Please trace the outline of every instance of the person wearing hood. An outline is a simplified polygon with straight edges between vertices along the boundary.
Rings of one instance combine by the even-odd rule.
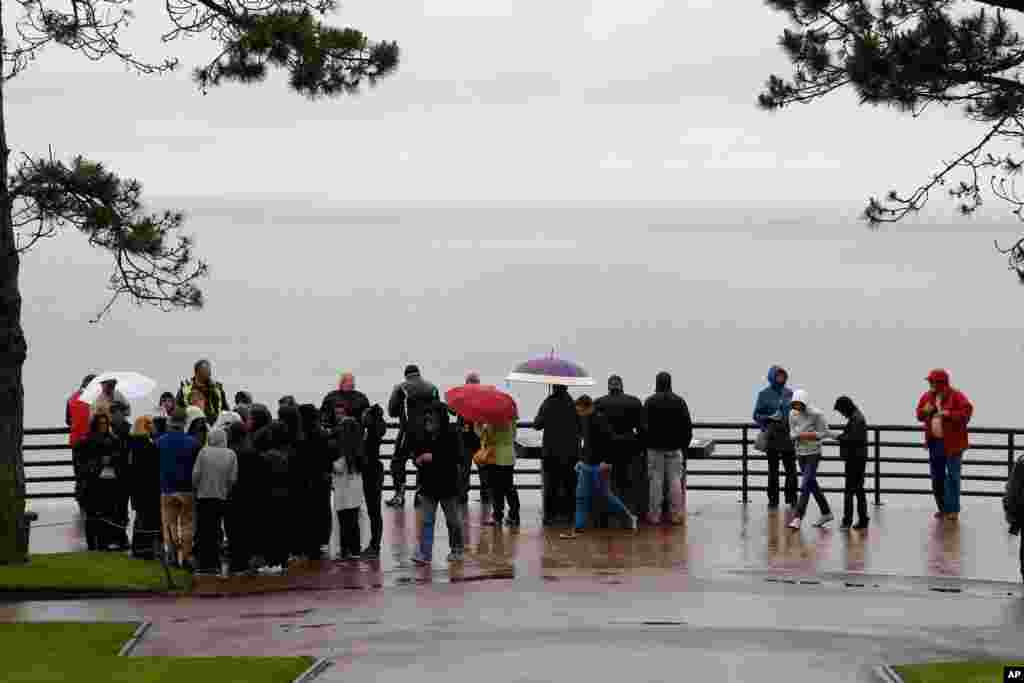
[[[822,441],[831,435],[824,414],[809,403],[807,392],[803,390],[796,390],[792,397],[790,419],[790,433],[801,468],[801,479],[800,496],[794,517],[789,524],[789,528],[799,530],[806,511],[810,497],[813,496],[820,509],[821,516],[814,526],[820,528],[825,526],[833,520],[829,505],[817,481],[817,472],[822,454]]]
[[[219,574],[221,569],[220,544],[220,530],[224,519],[226,506],[232,489],[238,478],[237,454],[227,447],[227,434],[224,429],[216,428],[209,433],[208,443],[199,453],[193,468],[192,479],[197,515],[197,574]]]
[[[582,438],[582,460],[576,464],[577,480],[575,517],[573,530],[560,536],[564,539],[573,539],[583,532],[590,516],[595,495],[605,498],[608,513],[625,515],[629,520],[631,527],[635,528],[636,520],[618,497],[609,490],[608,481],[610,474],[614,435],[608,420],[602,413],[595,411],[593,400],[587,395],[582,395],[575,402]]]
[[[186,409],[178,407],[169,423],[169,431],[155,441],[160,453],[160,472],[161,514],[165,547],[172,563],[179,563],[187,569],[191,569],[193,542],[193,527],[194,501],[191,475],[200,446],[196,438],[185,431],[186,419]]]
[[[245,574],[251,571],[255,560],[263,555],[262,530],[266,528],[266,502],[269,496],[269,477],[266,466],[256,445],[255,435],[264,433],[272,421],[269,409],[263,404],[254,404],[250,410],[249,418],[242,434],[232,426],[233,438],[241,442],[234,450],[237,457],[238,476],[232,491],[225,521],[230,547],[230,569],[232,574]]]
[[[851,528],[863,530],[868,528],[867,500],[864,488],[865,470],[868,454],[868,431],[866,418],[850,397],[841,395],[834,404],[834,409],[848,420],[843,432],[836,436],[840,446],[840,456],[844,463],[844,508],[841,529],[846,530]],[[857,504],[858,522],[853,525],[853,509],[854,499]]]
[[[579,425],[574,401],[565,385],[554,385],[550,394],[543,401],[533,422],[533,429],[543,431],[542,451],[543,503],[544,525],[553,525],[563,521],[571,522],[574,513],[573,502],[576,485],[574,468],[579,456],[580,442]]]
[[[131,555],[139,559],[155,560],[160,541],[161,531],[160,454],[154,440],[154,419],[149,416],[142,416],[136,419],[128,443],[130,458],[130,501],[135,512],[134,525],[131,543]]]
[[[386,503],[390,507],[403,507],[405,499],[406,471],[406,463],[410,456],[410,444],[423,436],[423,419],[429,407],[441,398],[437,387],[423,378],[417,365],[407,365],[404,371],[405,380],[394,387],[387,405],[389,416],[399,420],[399,428],[390,465],[390,469],[395,493]],[[419,500],[418,492],[413,501]]]
[[[661,372],[656,375],[655,393],[645,401],[647,432],[646,437],[649,485],[649,493],[647,514],[649,523],[653,525],[660,523],[664,502],[670,502],[671,516],[670,521],[674,524],[681,524],[684,520],[682,482],[684,454],[689,447],[693,436],[692,418],[685,400],[672,391],[671,375],[667,372]]]
[[[595,410],[605,415],[614,434],[613,451],[613,460],[611,476],[612,487],[635,514],[639,497],[636,492],[635,485],[641,473],[638,469],[643,469],[640,459],[646,425],[646,412],[643,404],[638,397],[625,393],[622,377],[612,374],[607,381],[608,394],[597,399],[594,404]]]
[[[420,484],[422,524],[418,546],[413,558],[414,563],[421,566],[429,566],[432,561],[434,534],[437,506],[441,507],[445,517],[451,551],[448,557],[448,562],[459,562],[464,559],[463,526],[458,501],[461,446],[458,435],[450,421],[448,407],[443,402],[434,401],[424,414],[423,431],[410,442],[411,454],[420,472]]]
[[[215,429],[222,429],[227,433],[231,424],[241,423],[242,419],[241,415],[234,411],[222,411],[218,417],[212,428]]]
[[[759,438],[763,443],[769,469],[767,487],[767,491],[770,509],[776,509],[779,504],[779,466],[781,461],[785,471],[784,498],[787,506],[794,506],[797,501],[797,474],[793,442],[790,437],[789,418],[791,411],[792,390],[786,386],[788,379],[788,372],[780,366],[772,366],[768,373],[768,385],[759,392],[756,400],[753,419],[762,432]]]
[[[924,424],[926,446],[928,450],[933,493],[937,507],[936,518],[946,517],[949,521],[957,521],[960,509],[961,458],[968,445],[967,426],[973,414],[973,405],[963,393],[951,385],[949,373],[941,368],[930,371],[927,380],[930,388],[920,397],[916,412],[918,420]]]

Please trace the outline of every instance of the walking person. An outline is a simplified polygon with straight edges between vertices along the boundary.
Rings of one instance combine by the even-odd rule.
[[[238,477],[237,453],[227,447],[227,433],[218,427],[209,433],[208,444],[199,451],[193,470],[192,479],[197,515],[196,536],[198,540],[197,574],[216,575],[221,572],[220,531],[225,518],[228,499]]]
[[[160,454],[154,439],[154,419],[149,416],[141,416],[135,420],[135,424],[129,439],[129,484],[131,504],[135,514],[131,545],[131,553],[133,557],[148,560],[156,559],[161,540],[161,529]]]
[[[759,392],[756,401],[753,418],[762,431],[757,440],[762,441],[763,449],[767,457],[769,470],[767,487],[769,509],[777,509],[779,505],[779,468],[781,463],[785,471],[784,498],[788,506],[795,506],[797,499],[797,478],[794,446],[790,434],[789,418],[791,411],[792,390],[786,386],[788,379],[788,372],[780,366],[772,366],[768,373],[768,385]]]
[[[370,524],[371,537],[369,544],[363,551],[361,557],[365,560],[376,560],[380,558],[383,528],[382,504],[384,477],[384,469],[380,459],[380,449],[387,427],[383,409],[379,404],[375,404],[363,412],[362,421],[364,431],[363,442],[363,460],[365,468],[363,474],[363,487],[364,499]]]
[[[822,455],[821,442],[831,435],[824,414],[808,402],[807,391],[797,390],[793,395],[789,422],[791,436],[800,465],[801,471],[800,497],[797,506],[795,516],[788,526],[795,530],[799,530],[811,496],[813,496],[821,512],[821,516],[814,526],[821,529],[833,520],[829,505],[817,481],[817,472]]]
[[[544,399],[533,422],[534,429],[542,431],[543,521],[545,526],[563,523],[572,523],[576,485],[575,467],[579,458],[580,446],[579,422],[574,402],[565,385],[554,385],[550,394]]]
[[[464,558],[463,526],[458,502],[461,447],[458,436],[450,423],[448,406],[437,400],[427,410],[424,416],[424,430],[411,443],[412,455],[420,472],[421,501],[420,512],[422,516],[418,547],[412,559],[415,564],[425,566],[431,565],[437,507],[441,507],[445,517],[450,547],[449,562],[461,562]]]
[[[610,491],[608,484],[611,466],[609,461],[613,434],[606,418],[599,412],[595,411],[592,399],[586,395],[582,395],[576,401],[577,413],[580,419],[580,429],[583,441],[583,459],[576,464],[577,473],[576,506],[573,530],[559,537],[566,539],[574,539],[585,530],[593,505],[594,498],[599,496],[605,499],[608,511],[628,517],[630,526],[635,528],[636,520],[617,496]]]
[[[968,447],[967,426],[973,414],[973,406],[964,393],[951,386],[949,373],[941,368],[930,371],[927,380],[930,388],[919,399],[916,418],[924,424],[928,451],[933,493],[938,509],[934,516],[956,522],[959,516],[962,454]]]
[[[834,404],[834,409],[848,420],[843,431],[837,436],[840,446],[840,456],[844,463],[844,504],[841,530],[855,529],[863,530],[868,528],[867,499],[864,487],[865,469],[868,456],[868,432],[866,418],[850,397],[844,395],[839,397]],[[853,524],[853,508],[856,499],[858,521]]]
[[[192,473],[200,445],[196,438],[185,432],[186,420],[186,409],[178,407],[169,422],[169,431],[158,439],[156,443],[160,453],[161,516],[166,554],[170,559],[171,564],[178,564],[188,570],[192,569],[194,506],[192,482]]]
[[[1007,482],[1003,500],[1004,511],[1012,534],[1015,529],[1020,536],[1020,529],[1024,521],[1024,454],[1017,459]],[[1022,535],[1020,546],[1020,569],[1022,580],[1024,582],[1024,535]]]
[[[362,550],[360,541],[359,510],[364,503],[363,478],[364,464],[363,439],[364,430],[361,422],[345,413],[346,407],[339,403],[334,407],[338,414],[338,419],[332,433],[332,449],[335,455],[333,462],[334,503],[338,521],[339,533],[339,559],[343,561],[360,559]]]
[[[613,374],[607,381],[608,394],[597,399],[594,404],[595,410],[605,414],[614,435],[611,478],[613,489],[635,515],[641,497],[635,487],[641,473],[637,470],[645,470],[641,462],[643,439],[646,426],[646,412],[643,404],[638,397],[625,393],[622,377]]]
[[[423,418],[429,406],[441,399],[437,387],[423,379],[417,365],[408,365],[404,372],[405,380],[394,388],[388,401],[388,413],[390,417],[398,419],[400,426],[391,461],[390,470],[395,491],[394,495],[386,504],[390,507],[403,507],[405,499],[406,471],[406,463],[410,455],[410,443],[423,438]]]
[[[684,522],[682,479],[684,456],[693,438],[693,425],[691,415],[684,399],[672,391],[672,379],[670,373],[662,371],[657,374],[655,382],[655,393],[647,399],[644,405],[646,412],[646,438],[649,485],[648,510],[648,522],[654,526],[661,521],[663,505],[670,502],[670,523],[679,525]]]

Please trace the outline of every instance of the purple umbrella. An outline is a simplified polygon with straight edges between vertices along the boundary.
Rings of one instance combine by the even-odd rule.
[[[558,358],[552,354],[545,357],[531,360],[517,366],[514,371],[507,376],[507,381],[518,381],[554,385],[577,386],[592,386],[596,383],[586,370],[579,365],[570,361]]]

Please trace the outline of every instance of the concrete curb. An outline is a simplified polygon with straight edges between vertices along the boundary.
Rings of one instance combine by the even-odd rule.
[[[292,683],[308,683],[318,676],[331,665],[331,661],[321,658],[315,661],[309,668],[298,676]]]
[[[902,678],[892,667],[887,664],[882,664],[884,665],[876,666],[873,670],[877,679],[884,683],[904,683]]]
[[[182,592],[132,591],[113,591],[87,590],[79,591],[57,590],[0,590],[0,604],[21,602],[42,601],[62,601],[116,599],[134,599],[168,597],[179,597],[188,593]]]
[[[128,657],[141,640],[152,625],[152,621],[146,621],[138,626],[131,639],[128,640],[122,647],[117,656]]]

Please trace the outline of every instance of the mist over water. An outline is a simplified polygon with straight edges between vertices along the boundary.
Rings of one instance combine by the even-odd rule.
[[[820,408],[829,411],[840,392],[852,395],[872,422],[909,423],[929,368],[943,366],[976,404],[974,425],[1017,426],[1021,407],[1016,374],[1023,347],[1019,306],[1024,294],[992,247],[993,238],[1008,242],[1018,226],[975,221],[954,226],[897,226],[874,233],[853,218],[854,209],[607,207],[358,208],[307,201],[192,199],[160,204],[185,208],[201,254],[212,266],[212,278],[203,284],[209,305],[201,312],[168,314],[120,303],[101,325],[87,323],[103,303],[110,265],[75,234],[51,241],[26,257],[23,269],[24,321],[31,349],[25,373],[27,427],[62,425],[65,399],[87,371],[139,370],[173,391],[199,358],[210,358],[230,397],[242,387],[270,405],[285,393],[318,404],[343,369],[356,372],[358,388],[382,404],[406,363],[414,362],[443,390],[461,382],[466,370],[479,370],[484,381],[499,384],[516,363],[552,350],[581,363],[600,380],[593,393],[604,394],[604,380],[612,371],[624,377],[627,392],[647,396],[657,370],[669,370],[697,420],[747,420],[769,365],[780,362]],[[525,419],[531,419],[546,391],[538,387],[511,385]],[[134,405],[136,414],[152,409],[156,396]]]

